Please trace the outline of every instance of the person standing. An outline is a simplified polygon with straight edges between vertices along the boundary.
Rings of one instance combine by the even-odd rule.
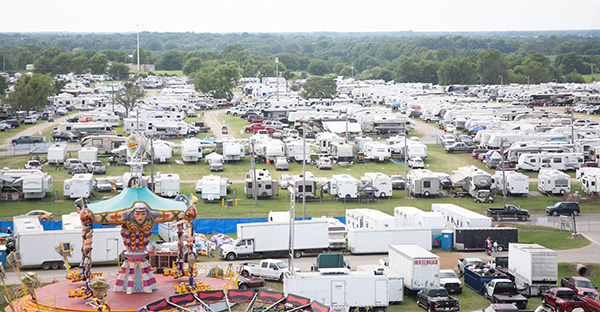
[[[490,237],[488,236],[485,241],[485,247],[486,249],[485,254],[487,255],[491,255],[492,242],[491,241]]]
[[[492,251],[494,256],[497,256],[498,248],[498,244],[496,239],[493,244]]]

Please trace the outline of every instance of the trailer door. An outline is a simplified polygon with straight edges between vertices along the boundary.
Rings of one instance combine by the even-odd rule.
[[[387,280],[376,280],[375,283],[375,305],[382,305],[387,306],[388,304],[388,284]]]
[[[331,294],[331,305],[345,305],[346,303],[346,288],[345,281],[332,281]]]

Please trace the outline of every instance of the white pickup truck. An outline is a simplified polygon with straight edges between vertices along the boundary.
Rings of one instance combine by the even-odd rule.
[[[281,260],[271,259],[266,259],[258,263],[243,263],[241,270],[243,276],[258,276],[267,279],[283,281],[284,277],[290,273],[290,271],[287,263]],[[300,272],[299,268],[294,268],[294,272]]]

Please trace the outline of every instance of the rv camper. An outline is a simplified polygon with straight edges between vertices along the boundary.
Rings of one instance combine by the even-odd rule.
[[[61,144],[58,143],[54,144],[48,148],[48,163],[54,165],[58,166],[62,166],[67,157],[67,144]]]
[[[354,157],[354,151],[353,146],[347,143],[341,142],[333,142],[330,146],[330,150],[329,154],[338,162],[349,162],[353,161]]]
[[[225,162],[232,161],[238,161],[243,157],[245,156],[245,149],[243,144],[236,142],[223,142],[223,155],[225,158]]]
[[[88,198],[91,196],[93,189],[93,174],[76,174],[70,179],[65,179],[63,186],[63,196],[71,198],[82,198],[80,197]]]
[[[120,136],[114,135],[109,135],[100,134],[94,135],[87,136],[81,140],[81,147],[96,147],[99,154],[110,154],[112,150],[118,149],[120,147],[126,145],[127,139],[128,138]]]
[[[245,183],[244,192],[246,196],[253,196],[253,192],[254,190],[253,186],[254,178],[254,172],[256,172],[256,193],[258,197],[266,198],[274,195],[278,195],[279,188],[277,179],[273,179],[267,169],[258,169],[254,170],[250,169],[246,174],[245,179]]]
[[[154,142],[153,145],[153,156],[152,156],[155,163],[168,163],[171,158],[172,158],[173,152],[171,147],[169,144],[162,142]]]
[[[375,193],[376,196],[381,198],[392,197],[392,179],[387,175],[383,173],[379,172],[366,172],[361,179],[361,187],[369,185],[373,187],[377,190]]]
[[[94,147],[84,147],[78,152],[78,157],[82,164],[86,165],[92,163],[93,161],[97,161],[98,152],[98,148]]]
[[[286,143],[285,148],[287,158],[295,162],[302,162],[303,160],[310,161],[310,145],[307,143],[303,149],[303,140],[294,140]]]
[[[496,171],[492,177],[493,183],[490,189],[496,190],[501,192],[506,186],[506,193],[510,195],[524,195],[529,193],[529,178],[527,175],[514,171]]]
[[[198,184],[200,184],[202,189],[202,199],[210,201],[218,200],[227,196],[229,185],[228,179],[212,175],[204,176]]]
[[[385,144],[378,142],[370,142],[365,144],[365,150],[364,154],[366,159],[373,160],[373,161],[382,162],[386,161],[387,159],[391,157],[391,150],[389,146]]]
[[[170,173],[168,174],[162,174],[159,172],[157,172],[154,181],[155,186],[154,187],[154,192],[162,196],[170,197],[174,197],[180,194],[180,179],[179,174]]]
[[[408,188],[411,195],[416,196],[423,196],[427,197],[434,196],[438,196],[440,189],[440,183],[439,176],[429,170],[425,169],[414,169],[409,172],[407,179],[408,183]]]
[[[524,170],[537,171],[543,168],[547,168],[561,170],[575,170],[581,168],[584,162],[584,158],[582,153],[541,153],[537,154],[521,154],[518,161],[518,168]]]
[[[5,168],[0,171],[0,199],[4,200],[15,199],[40,199],[45,197],[47,192],[51,192],[53,188],[52,180],[52,176],[49,176],[47,172],[42,172],[36,169],[11,169]],[[15,194],[14,198],[11,193]]]
[[[326,153],[329,152],[331,144],[336,142],[341,143],[345,142],[345,138],[341,137],[338,135],[334,133],[330,132],[319,132],[321,133],[317,133],[315,140],[317,145],[318,151],[322,153]]]
[[[332,178],[326,183],[326,187],[324,188],[330,195],[334,195],[338,198],[353,199],[358,198],[358,180],[348,174],[340,174],[338,175],[332,175]]]
[[[317,186],[317,182],[314,175],[311,172],[307,171],[304,177],[301,175],[293,175],[290,181],[290,186],[295,193],[296,199],[300,199],[304,196],[307,198],[315,198],[315,195]]]
[[[571,192],[571,178],[568,174],[563,172],[556,169],[540,169],[538,175],[538,190],[541,192],[548,192],[554,194],[562,194]]]
[[[195,163],[203,157],[203,145],[201,140],[194,138],[189,138],[181,141],[181,155],[183,163]]]

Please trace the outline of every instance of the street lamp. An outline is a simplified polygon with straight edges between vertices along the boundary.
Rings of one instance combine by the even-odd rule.
[[[527,80],[527,87],[529,90],[530,77],[531,76],[527,76],[525,77]]]
[[[594,79],[594,74],[593,70],[594,68],[594,64],[590,64],[591,68],[591,80],[593,83]]]
[[[144,26],[140,24],[138,24],[136,25],[137,33],[137,71],[140,72],[140,50],[139,33],[139,26]]]
[[[278,67],[278,63],[279,61],[277,57],[275,58],[276,70],[276,90],[277,100],[279,100],[279,93],[278,88],[279,82]]]
[[[503,76],[501,75],[497,76],[500,78],[501,84],[502,86],[503,84]]]

